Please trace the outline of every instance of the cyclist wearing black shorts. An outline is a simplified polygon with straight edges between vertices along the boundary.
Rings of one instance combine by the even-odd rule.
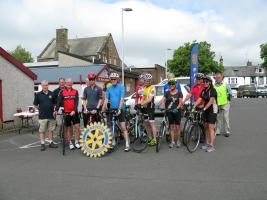
[[[66,79],[66,88],[62,90],[61,91],[58,97],[58,99],[56,109],[56,115],[60,105],[63,105],[64,109],[64,113],[66,114],[65,122],[66,130],[66,137],[68,144],[69,142],[69,147],[71,150],[75,148],[80,148],[79,142],[80,130],[80,119],[78,111],[79,98],[78,91],[72,88],[73,83],[71,79]],[[74,127],[75,141],[75,146],[73,144],[71,140],[70,131],[72,125]]]
[[[83,109],[84,114],[88,117],[84,118],[84,125],[86,125],[91,114],[94,122],[98,122],[100,121],[99,116],[96,114],[98,110],[99,111],[102,104],[102,89],[98,86],[95,84],[96,76],[94,73],[89,73],[88,76],[88,82],[89,80],[88,86],[84,89],[83,96]]]
[[[198,99],[195,103],[193,107],[194,110],[198,105],[199,105],[202,100],[204,100],[204,109],[203,107],[205,124],[206,144],[202,145],[202,149],[206,150],[207,152],[211,152],[215,150],[214,145],[215,133],[214,131],[216,119],[217,118],[218,108],[216,100],[217,98],[217,93],[213,86],[212,81],[212,79],[208,76],[206,76],[202,79],[204,80],[205,88]]]
[[[167,111],[167,115],[170,127],[171,141],[170,145],[168,146],[171,148],[173,148],[175,144],[174,139],[174,135],[175,127],[177,132],[176,131],[177,139],[176,146],[178,149],[181,145],[180,138],[180,132],[181,112],[181,108],[183,101],[183,96],[182,92],[177,89],[176,86],[176,80],[174,79],[168,81],[169,89],[164,95],[162,102],[164,104],[165,102],[165,108]]]

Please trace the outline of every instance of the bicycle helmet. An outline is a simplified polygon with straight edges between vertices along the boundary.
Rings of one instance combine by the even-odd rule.
[[[213,82],[212,81],[211,77],[207,76],[205,76],[204,75],[203,80],[208,80],[209,82]]]
[[[118,79],[119,78],[119,74],[115,72],[112,72],[109,77],[111,79]]]
[[[91,71],[88,75],[88,79],[95,79],[96,77],[97,76],[93,73]]]
[[[139,75],[139,79],[144,79],[145,78],[145,74],[143,73]]]
[[[169,85],[174,85],[178,82],[174,79],[170,79],[168,82]]]
[[[203,79],[204,78],[204,74],[202,73],[197,73],[195,76],[196,79]]]
[[[150,81],[152,79],[152,75],[149,73],[148,73],[144,75],[144,78],[146,81]]]

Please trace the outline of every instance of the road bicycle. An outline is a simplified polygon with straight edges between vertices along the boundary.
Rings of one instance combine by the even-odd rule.
[[[187,138],[186,145],[186,146],[189,152],[191,153],[195,152],[199,145],[201,137],[204,137],[204,128],[203,123],[204,125],[203,118],[203,112],[201,111],[194,111],[196,112],[191,112],[189,117],[190,119],[190,124],[188,130],[186,140]]]
[[[134,125],[135,137],[132,146],[134,152],[140,153],[144,151],[147,148],[148,144],[148,140],[146,127],[144,123],[145,123],[145,118],[147,115],[142,112],[141,113],[141,108],[136,108],[136,115],[134,119],[135,121]]]
[[[161,147],[162,140],[164,137],[165,135],[166,141],[168,144],[170,141],[170,132],[168,118],[166,113],[170,111],[172,110],[170,110],[160,109],[160,110],[165,113],[164,114],[162,121],[160,124],[160,128],[158,132],[157,131],[156,144],[156,152],[160,152],[159,151]]]

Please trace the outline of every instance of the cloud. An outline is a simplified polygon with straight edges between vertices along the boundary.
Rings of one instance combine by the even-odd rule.
[[[198,1],[189,0],[185,1],[178,0],[154,1],[108,1],[92,0],[88,1],[84,0],[52,0],[40,1],[34,0],[12,1],[0,1],[0,11],[1,15],[0,22],[1,29],[0,36],[0,45],[9,50],[14,49],[17,44],[21,44],[36,56],[42,51],[45,46],[55,35],[55,29],[63,26],[69,29],[69,38],[98,36],[105,35],[110,32],[114,38],[118,51],[121,52],[121,8],[125,7],[129,7],[133,8],[133,12],[128,12],[124,13],[125,36],[125,60],[128,65],[143,66],[150,66],[156,63],[163,65],[165,60],[165,52],[168,47],[174,49],[186,42],[196,40],[200,41],[205,40],[212,44],[212,48],[216,53],[218,59],[222,54],[226,65],[244,65],[247,58],[254,62],[260,62],[259,55],[259,44],[266,42],[267,28],[264,21],[267,17],[267,5],[264,1],[258,0],[253,1],[245,0],[240,3],[240,1],[215,1],[208,0]]]

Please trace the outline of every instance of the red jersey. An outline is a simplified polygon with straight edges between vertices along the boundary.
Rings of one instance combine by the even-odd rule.
[[[204,84],[194,84],[190,90],[190,94],[192,94],[194,98],[194,101],[198,101],[197,100],[200,96],[202,92],[204,89]],[[204,105],[204,102],[203,99],[199,105]]]
[[[65,89],[63,89],[61,93],[61,101],[63,101],[64,111],[64,112],[69,113],[73,111],[77,111],[78,107],[79,98],[78,93],[78,91],[74,89],[69,89],[71,90]]]
[[[144,86],[137,86],[136,89],[136,96],[135,103],[137,104],[141,104],[143,98],[144,90]]]

